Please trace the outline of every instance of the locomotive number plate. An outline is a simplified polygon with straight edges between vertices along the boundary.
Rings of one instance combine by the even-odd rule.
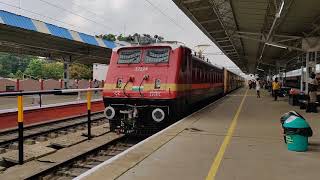
[[[157,97],[161,96],[161,92],[153,91],[152,91],[148,94],[153,97]]]
[[[147,71],[148,69],[148,67],[136,67],[135,70],[136,71],[142,72],[143,71]]]

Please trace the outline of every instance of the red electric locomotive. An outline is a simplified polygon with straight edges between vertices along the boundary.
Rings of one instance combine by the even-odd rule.
[[[224,84],[226,71],[211,64],[193,55],[190,49],[177,43],[158,43],[156,44],[127,46],[116,48],[113,51],[107,76],[104,87],[103,96],[106,109],[105,114],[110,123],[110,130],[120,130],[125,133],[146,129],[151,130],[157,130],[178,118],[194,104],[214,96],[223,95],[225,89]]]

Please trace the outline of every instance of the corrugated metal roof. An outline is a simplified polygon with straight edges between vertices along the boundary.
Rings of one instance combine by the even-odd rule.
[[[104,44],[108,47],[112,49],[116,47],[115,43],[110,42],[112,41],[103,40]]]
[[[263,70],[276,72],[277,67],[282,67],[288,64],[292,60],[296,60],[303,54],[302,43],[301,39],[320,35],[320,0],[308,0],[304,1],[298,0],[231,0],[173,0],[176,4],[213,42],[237,65],[244,71],[253,73],[257,71],[257,67],[266,66]]]
[[[30,30],[37,31],[36,27],[35,27],[30,18],[25,17],[14,14],[4,11],[0,11],[0,14],[1,18],[5,24],[21,28]]]
[[[98,42],[96,41],[94,37],[83,33],[79,33],[80,36],[82,40],[86,43],[94,45],[99,46]]]
[[[102,44],[100,46],[94,36],[74,31],[54,25],[40,21],[32,19],[19,15],[11,13],[6,11],[0,10],[0,23],[29,30],[35,31],[40,33],[44,33],[43,29],[37,29],[37,27],[47,27],[50,32],[51,35],[58,37],[81,42],[92,45],[107,48],[113,48],[121,45],[114,42],[105,40],[102,40],[106,46],[106,47]],[[73,36],[77,37],[81,37],[79,38],[73,38]],[[38,22],[36,26],[34,22]],[[71,31],[72,31],[73,35],[72,37]]]
[[[46,23],[46,25],[51,33],[51,34],[59,37],[66,38],[72,40],[74,40],[71,35],[69,31],[67,29],[59,27],[49,24]]]

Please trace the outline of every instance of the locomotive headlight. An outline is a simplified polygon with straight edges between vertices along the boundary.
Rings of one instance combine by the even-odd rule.
[[[122,86],[122,79],[118,78],[120,79],[117,79],[116,89],[117,88],[121,88]]]
[[[113,107],[109,106],[105,108],[104,113],[105,117],[108,119],[113,119],[115,116],[115,109]]]
[[[160,89],[161,85],[161,80],[160,79],[156,79],[155,82],[155,87],[153,88],[157,89]]]
[[[159,123],[159,122],[163,121],[165,117],[165,113],[162,109],[158,108],[157,108],[153,110],[152,113],[152,119],[157,122]]]

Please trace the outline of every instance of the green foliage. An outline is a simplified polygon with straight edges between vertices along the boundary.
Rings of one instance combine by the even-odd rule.
[[[63,63],[59,62],[50,62],[52,63],[48,63],[44,64],[43,68],[42,77],[45,79],[62,79],[63,77],[64,70]]]
[[[0,76],[3,77],[9,77],[10,74],[16,74],[16,72],[20,70],[20,71],[24,72],[25,70],[32,58],[32,56],[17,56],[13,54],[4,53],[0,53]]]
[[[75,63],[71,65],[69,71],[70,69],[70,78],[75,79],[92,79],[92,67],[87,66],[82,64]]]
[[[102,34],[100,35],[95,36],[106,40],[112,41],[116,41],[116,35],[112,34],[109,34],[103,35]]]
[[[45,60],[40,59],[34,56],[16,56],[12,54],[0,53],[0,77],[5,77],[23,79],[24,76],[29,78],[40,79],[54,79],[58,80],[63,78],[64,68],[62,62],[49,62]],[[92,79],[92,67],[80,64],[71,64],[70,69],[70,78],[83,79]]]
[[[29,64],[26,70],[25,69],[25,74],[32,77],[36,79],[39,79],[43,77],[43,73],[44,65],[45,62],[43,60],[37,59],[33,59]]]
[[[15,75],[15,78],[19,79],[23,79],[23,75],[24,75],[22,71],[20,70],[18,70]]]

